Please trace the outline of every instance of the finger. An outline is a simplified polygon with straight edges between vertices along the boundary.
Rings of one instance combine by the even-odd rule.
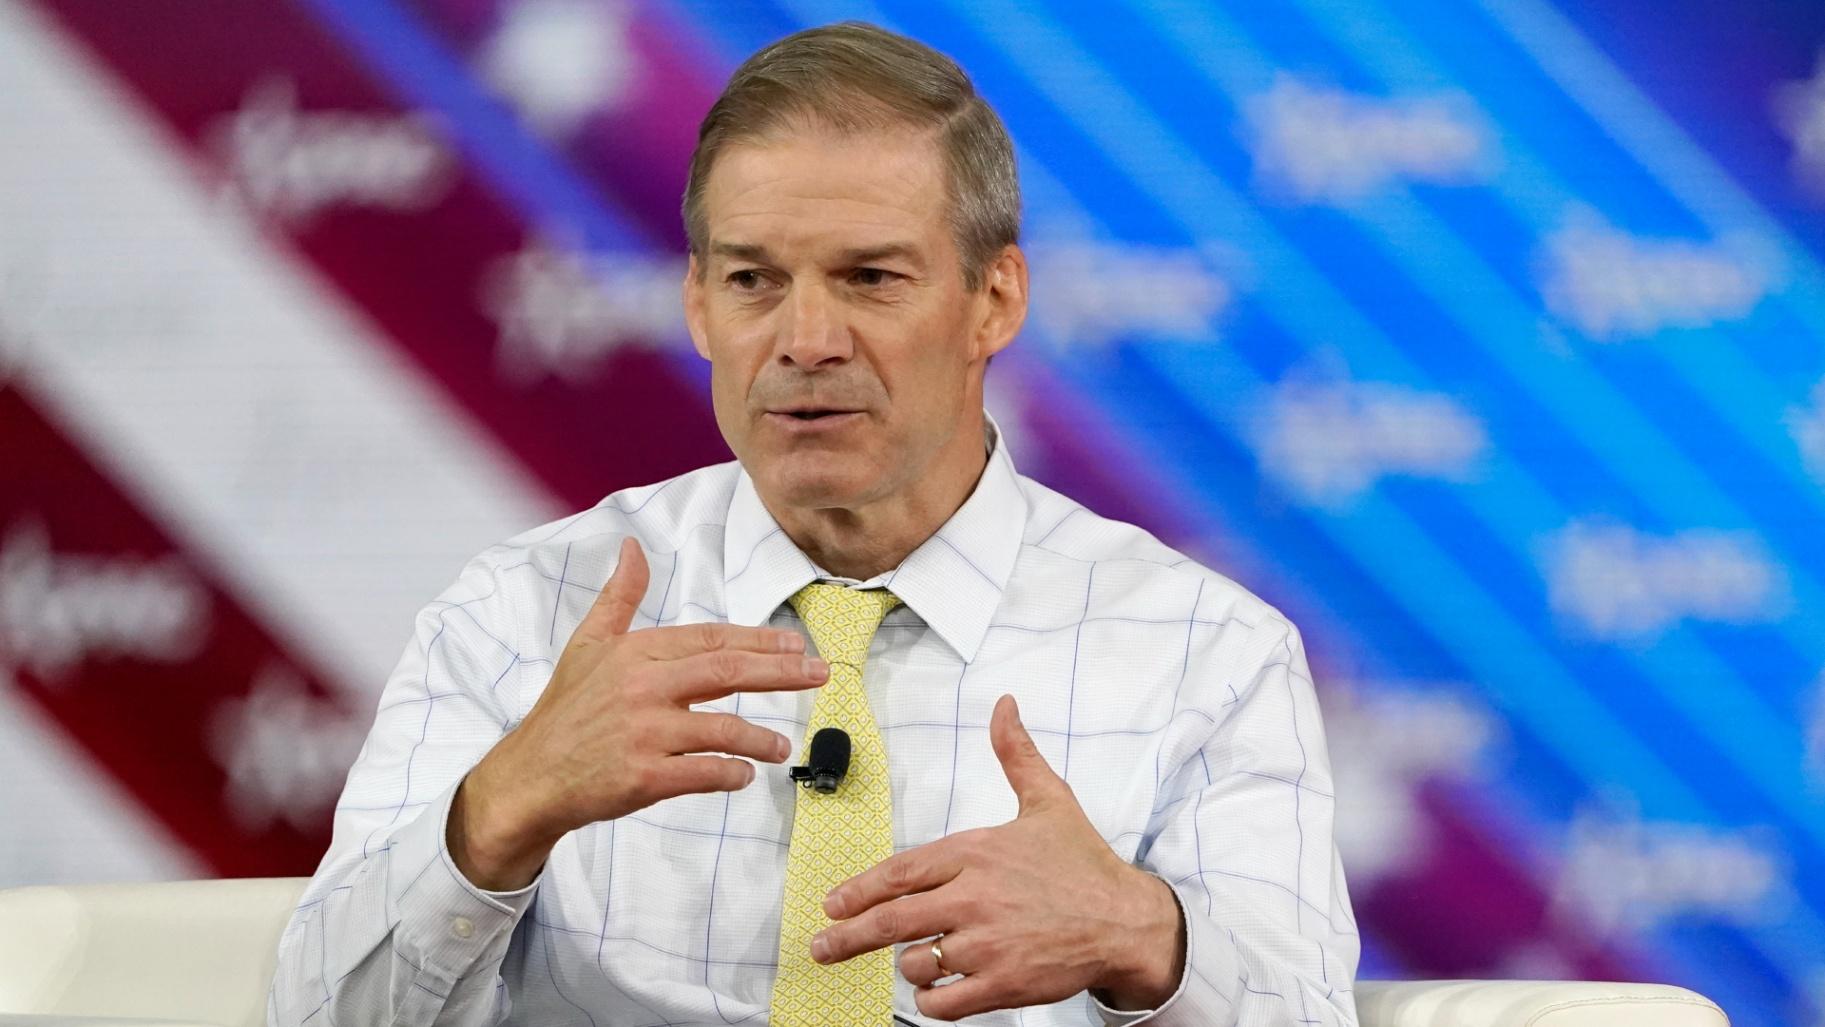
[[[744,788],[756,778],[756,768],[745,760],[718,756],[702,755],[679,755],[662,758],[653,774],[649,804],[668,798],[691,794],[734,791]]]
[[[955,926],[955,904],[934,894],[923,894],[876,906],[852,919],[833,924],[813,937],[811,945],[811,958],[820,963],[835,963],[902,942],[936,936]]]
[[[894,855],[839,885],[826,896],[823,905],[826,915],[835,921],[852,918],[882,903],[942,886],[955,878],[965,866],[966,851],[978,832],[964,831]]]
[[[946,934],[939,938],[918,940],[906,946],[899,955],[898,964],[901,975],[916,987],[925,987],[943,978],[967,972],[974,965],[964,961],[970,950],[969,940],[965,933]],[[941,964],[933,951],[933,942],[937,942],[944,958]]]
[[[666,731],[665,750],[671,754],[722,753],[774,763],[784,762],[791,754],[792,744],[788,737],[778,732],[761,727],[733,714],[717,712],[693,711],[678,717]]]
[[[917,988],[914,992],[915,1005],[922,1016],[945,1022],[957,1021],[967,1016],[999,1009],[1016,1007],[1028,1004],[1020,994],[1020,989],[1009,981],[993,974],[972,974],[949,984]]]
[[[663,676],[667,692],[680,702],[695,703],[711,701],[737,692],[799,690],[822,685],[828,678],[828,666],[820,658],[798,654],[760,654],[734,650],[723,650],[655,664],[653,672]]]
[[[633,536],[626,536],[621,543],[617,565],[592,606],[579,623],[573,636],[595,641],[626,633],[649,584],[649,569],[641,546]]]
[[[991,743],[1008,781],[1017,796],[1021,813],[1027,812],[1032,805],[1054,795],[1064,783],[1047,763],[1020,719],[1016,700],[1010,695],[1003,695],[997,702],[991,719],[990,732]]]
[[[742,626],[722,623],[703,623],[644,629],[630,637],[639,654],[655,660],[676,660],[707,652],[734,650],[762,653],[803,653],[807,647],[804,636],[795,631]]]

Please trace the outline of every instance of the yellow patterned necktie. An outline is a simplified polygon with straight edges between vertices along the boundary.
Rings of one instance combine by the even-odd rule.
[[[812,737],[823,727],[839,727],[850,735],[852,752],[848,773],[835,793],[822,794],[805,787],[798,792],[784,889],[777,974],[771,1001],[770,1027],[858,1027],[891,1023],[895,971],[891,946],[826,967],[810,959],[811,937],[831,923],[821,905],[832,888],[893,855],[891,791],[884,743],[863,688],[862,673],[869,645],[884,615],[900,601],[887,590],[858,590],[835,584],[812,583],[788,600],[807,626],[820,656],[830,665],[829,679],[817,694],[806,730],[803,763]]]

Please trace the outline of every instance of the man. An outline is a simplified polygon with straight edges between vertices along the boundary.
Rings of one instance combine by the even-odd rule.
[[[1020,475],[981,401],[987,361],[1017,334],[1028,303],[1012,148],[999,120],[953,63],[915,41],[848,23],[801,33],[762,50],[739,69],[703,125],[684,204],[692,251],[683,297],[694,346],[711,363],[715,417],[738,460],[611,496],[593,509],[488,550],[422,615],[338,806],[333,844],[282,940],[270,1022],[872,1025],[957,1020],[985,1023],[1350,1024],[1358,941],[1332,839],[1332,790],[1319,718],[1298,632],[1266,604],[1129,525],[1108,521]],[[844,733],[852,754],[817,787],[799,787],[781,766],[826,728]]]

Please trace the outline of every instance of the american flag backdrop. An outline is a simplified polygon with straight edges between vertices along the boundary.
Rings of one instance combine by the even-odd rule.
[[[481,548],[624,488],[729,458],[709,413],[706,369],[681,331],[679,197],[697,122],[742,56],[798,27],[856,16],[914,35],[957,57],[1009,123],[1021,157],[1035,304],[1026,333],[989,373],[990,402],[1021,470],[1228,572],[1288,613],[1305,631],[1337,767],[1340,843],[1364,937],[1363,976],[1580,977],[1668,981],[1705,991],[1743,1025],[1825,1025],[1825,5],[1816,0],[1321,0],[1173,2],[527,0],[0,0],[0,884],[310,873],[327,842],[331,806],[416,612]]]

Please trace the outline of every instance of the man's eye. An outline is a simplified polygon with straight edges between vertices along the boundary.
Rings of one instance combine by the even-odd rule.
[[[727,278],[728,283],[741,291],[753,291],[764,285],[764,279],[760,272],[751,269],[747,270],[740,270],[730,273]]]
[[[870,267],[863,267],[852,271],[851,280],[854,284],[866,287],[872,287],[887,284],[897,279],[899,275],[883,269]]]

